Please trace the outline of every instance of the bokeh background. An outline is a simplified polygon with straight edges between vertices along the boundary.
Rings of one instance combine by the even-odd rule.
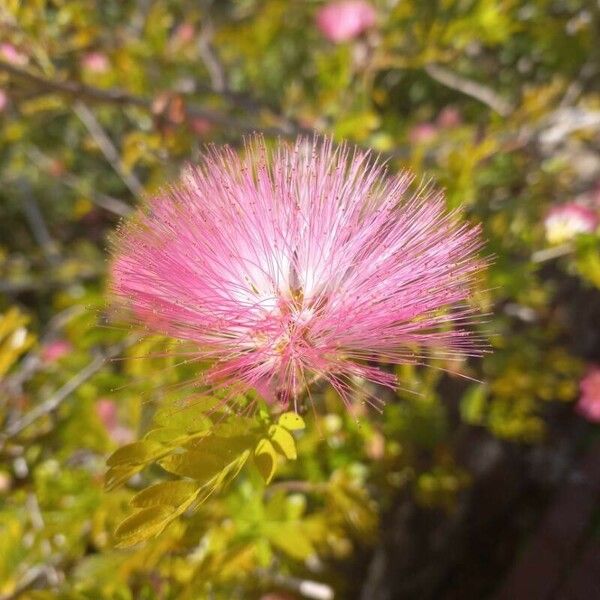
[[[316,0],[0,0],[0,598],[131,599],[355,599],[600,598],[600,429],[600,61],[600,7],[593,0],[376,0],[332,6]],[[105,489],[106,459],[113,451],[144,436],[185,372],[169,354],[170,342],[113,324],[106,311],[105,282],[109,234],[143,197],[171,180],[211,142],[241,146],[244,135],[257,131],[271,140],[317,131],[383,153],[392,170],[407,168],[445,188],[449,207],[463,206],[465,220],[482,224],[491,265],[473,302],[490,314],[484,327],[493,351],[482,359],[397,369],[407,389],[389,397],[382,415],[358,402],[349,412],[329,389],[315,390],[319,417],[305,413],[306,429],[295,432],[298,460],[282,460],[269,487],[250,466],[196,509],[183,512],[159,534],[143,518],[127,530],[134,547],[116,548],[115,527],[130,514],[132,495],[167,477],[151,455],[129,459]]]

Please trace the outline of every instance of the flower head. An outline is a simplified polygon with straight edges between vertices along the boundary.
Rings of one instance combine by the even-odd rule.
[[[314,378],[326,378],[346,402],[356,377],[393,387],[396,378],[371,363],[415,363],[421,359],[418,348],[436,348],[445,353],[478,353],[477,341],[461,328],[475,313],[466,305],[482,262],[475,255],[481,243],[478,228],[459,223],[457,212],[447,213],[442,193],[426,188],[411,191],[412,177],[406,173],[393,177],[367,153],[333,145],[331,141],[299,139],[295,145],[281,143],[271,152],[260,137],[247,143],[243,158],[227,147],[208,151],[200,166],[190,168],[177,186],[153,199],[119,233],[115,241],[111,284],[114,294],[130,307],[138,320],[152,329],[193,343],[197,359],[214,363],[203,376],[205,384],[255,387],[267,400],[294,401]]]
[[[588,420],[595,423],[600,423],[600,366],[592,366],[581,380],[580,385],[581,395],[576,407],[577,412],[583,416]]]
[[[341,0],[343,1],[330,2],[318,11],[316,17],[316,23],[318,28],[325,37],[330,41],[336,43],[352,40],[360,35],[375,24],[376,16],[375,8],[363,0]]]
[[[592,233],[598,226],[600,222],[597,212],[589,207],[576,202],[566,202],[552,208],[548,213],[544,221],[546,233],[546,237],[550,243],[555,244],[565,243],[581,233]]]

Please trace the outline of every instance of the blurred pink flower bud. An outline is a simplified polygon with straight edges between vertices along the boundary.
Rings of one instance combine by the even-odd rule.
[[[68,354],[72,351],[72,344],[66,340],[58,339],[43,345],[41,349],[41,357],[44,363],[51,363],[59,360]]]
[[[374,25],[376,20],[376,14],[375,10],[369,3],[362,0],[344,0],[329,3],[318,11],[316,17],[316,25],[323,35],[330,41],[336,43],[347,41],[355,38]]]
[[[204,118],[200,117],[195,117],[190,120],[190,126],[193,132],[198,135],[201,136],[205,135],[210,132],[213,128],[212,123],[208,120]]]
[[[578,402],[576,406],[576,411],[588,420],[595,423],[600,423],[600,367],[593,365],[582,379],[580,383],[580,388],[581,394]]]
[[[439,113],[436,121],[438,126],[442,128],[452,128],[457,126],[461,124],[462,120],[461,114],[459,110],[452,106],[446,106]]]
[[[435,138],[438,132],[438,128],[432,123],[428,122],[424,122],[416,125],[411,128],[409,132],[409,139],[411,143],[417,144],[429,142]]]
[[[104,73],[108,71],[110,67],[109,61],[107,57],[104,53],[95,51],[87,53],[82,59],[81,62],[82,67],[85,69],[95,73]]]
[[[117,408],[115,402],[106,398],[102,398],[96,402],[96,411],[97,415],[107,429],[113,428],[118,425],[117,416]]]
[[[118,420],[117,410],[117,406],[115,402],[107,398],[101,398],[96,404],[96,413],[109,435],[116,444],[125,444],[131,442],[134,437],[133,432],[128,428],[121,425]]]
[[[5,91],[1,89],[0,90],[0,112],[4,111],[8,105],[8,97]]]
[[[567,202],[554,207],[549,211],[544,221],[547,239],[550,243],[555,244],[565,243],[581,233],[593,233],[599,224],[599,218],[597,212],[587,206],[574,202]]]
[[[189,23],[181,23],[175,30],[173,33],[172,39],[182,44],[191,42],[194,38],[196,33],[195,29],[193,25]]]
[[[13,44],[6,42],[0,44],[0,57],[9,63],[19,66],[23,66],[27,64],[29,60],[28,56],[18,50]]]

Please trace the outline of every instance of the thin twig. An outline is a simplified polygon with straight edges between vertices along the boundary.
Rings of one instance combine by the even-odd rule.
[[[132,208],[124,201],[94,190],[87,191],[90,201],[105,210],[121,217],[127,216],[132,212]],[[50,170],[53,165],[53,160],[36,146],[33,146],[26,149],[26,153],[31,160],[36,164],[41,163],[46,170]],[[72,173],[68,172],[64,172],[60,174],[59,182],[66,186],[79,191],[82,189],[82,184],[78,177]]]
[[[22,388],[25,382],[29,380],[42,366],[42,362],[39,351],[35,350],[28,353],[23,359],[18,370],[10,375],[0,382],[0,391],[4,390],[9,394],[13,396],[22,393]],[[72,319],[79,315],[85,310],[83,306],[79,305],[74,305],[63,310],[54,315],[49,321],[45,332],[40,339],[42,345],[55,337],[60,330]]]
[[[548,248],[534,252],[531,257],[531,261],[534,263],[540,263],[544,262],[565,256],[573,252],[574,249],[572,245],[568,244],[564,244],[557,246]]]
[[[40,247],[49,264],[56,266],[59,261],[59,256],[56,244],[52,238],[43,216],[42,212],[31,189],[29,182],[21,178],[16,182],[22,193],[22,206],[25,217],[28,223],[36,242]]]
[[[214,32],[212,24],[209,20],[205,20],[198,37],[197,45],[199,54],[205,65],[210,78],[213,92],[224,93],[228,88],[226,75],[223,67],[215,52],[212,42]]]
[[[476,82],[463,77],[442,66],[433,63],[425,66],[425,70],[430,77],[440,83],[448,87],[480,101],[502,116],[508,116],[512,111],[511,105],[488,87]]]
[[[69,80],[53,80],[0,60],[0,70],[36,85],[43,90],[71,96],[79,100],[136,106],[152,113],[152,99],[134,95],[119,89],[102,89]],[[298,133],[311,133],[311,130],[302,127],[283,117],[276,115],[282,122],[280,126],[260,127],[254,126],[234,117],[215,111],[199,107],[186,102],[184,108],[187,119],[201,118],[215,124],[223,126],[240,133],[252,133],[259,130],[268,135],[292,136]],[[237,94],[224,93],[225,97],[242,97]],[[170,115],[166,114],[161,117],[168,120]],[[173,123],[179,124],[178,120]]]
[[[311,580],[285,575],[281,573],[274,573],[263,569],[258,571],[261,578],[299,594],[304,597],[313,600],[333,600],[335,596],[333,589],[329,585]]]
[[[53,568],[43,564],[38,564],[30,567],[21,579],[16,585],[12,592],[3,594],[0,594],[0,600],[15,600],[19,597],[23,597],[20,595],[27,590],[40,582],[41,578],[45,578],[49,582],[53,577]]]
[[[73,108],[74,111],[92,136],[106,159],[117,173],[134,196],[141,198],[143,194],[143,187],[141,183],[134,174],[125,168],[122,161],[119,153],[112,141],[102,127],[91,110],[81,101],[77,101]]]
[[[114,345],[102,354],[98,354],[80,371],[47,399],[32,409],[16,421],[8,425],[0,437],[0,445],[8,439],[17,435],[40,418],[56,410],[75,390],[89,379],[101,369],[105,365],[106,361],[117,356],[126,348],[133,344],[138,338],[134,336],[122,343]]]
[[[600,111],[596,110],[590,110],[577,107],[560,108],[550,114],[544,121],[544,126],[538,137],[540,144],[549,149],[554,148],[572,133],[582,130],[589,129],[595,130],[600,128]]]

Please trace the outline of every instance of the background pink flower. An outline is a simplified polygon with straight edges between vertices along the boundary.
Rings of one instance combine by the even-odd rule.
[[[42,346],[41,351],[41,357],[44,362],[51,363],[61,359],[72,351],[72,346],[69,341],[61,339],[57,339]]]
[[[411,128],[408,135],[410,142],[414,144],[424,143],[434,140],[438,133],[438,127],[434,124],[430,122],[425,122],[416,125]]]
[[[337,43],[347,41],[355,38],[374,25],[376,20],[376,14],[375,10],[369,3],[362,0],[344,0],[342,1],[328,3],[317,12],[316,19],[317,27],[328,40]]]
[[[592,366],[581,380],[580,385],[581,396],[576,406],[576,411],[587,419],[595,423],[600,423],[600,366]]]
[[[131,306],[139,321],[168,335],[195,343],[195,359],[214,363],[200,383],[255,387],[268,399],[294,400],[313,378],[326,378],[346,402],[356,378],[365,378],[382,385],[395,386],[395,376],[370,364],[374,362],[416,363],[424,357],[417,347],[442,348],[441,354],[478,352],[477,342],[460,327],[475,312],[465,304],[471,294],[474,278],[483,263],[475,254],[480,245],[479,230],[460,223],[456,212],[447,214],[442,194],[431,189],[411,191],[412,175],[391,176],[365,153],[347,147],[335,148],[331,142],[300,140],[293,146],[284,143],[271,153],[259,137],[246,146],[244,159],[228,148],[211,150],[198,167],[189,170],[179,185],[153,200],[119,232],[114,249],[111,289],[120,301]]]
[[[177,26],[177,27],[173,33],[173,39],[182,44],[187,43],[193,41],[196,34],[196,31],[194,25],[190,23],[184,22]]]
[[[0,112],[4,111],[8,105],[8,96],[4,90],[0,88]]]
[[[96,404],[96,413],[109,435],[116,444],[125,444],[133,441],[134,437],[133,431],[130,429],[121,425],[118,419],[118,414],[116,402],[106,398],[101,398]]]
[[[19,66],[23,66],[27,64],[29,60],[28,56],[17,49],[13,44],[6,42],[0,44],[0,58],[14,65]]]
[[[101,52],[94,51],[89,53],[85,54],[81,61],[82,67],[92,72],[97,73],[104,73],[108,71],[110,67],[110,63],[107,56]]]
[[[577,235],[583,233],[592,233],[600,224],[598,212],[589,207],[576,202],[568,202],[553,207],[548,213],[544,221],[544,225],[546,230],[546,237],[550,243],[563,243],[569,241]]]
[[[456,107],[450,106],[445,106],[439,113],[436,120],[437,125],[442,128],[446,129],[456,127],[462,123],[462,117],[460,111]]]

